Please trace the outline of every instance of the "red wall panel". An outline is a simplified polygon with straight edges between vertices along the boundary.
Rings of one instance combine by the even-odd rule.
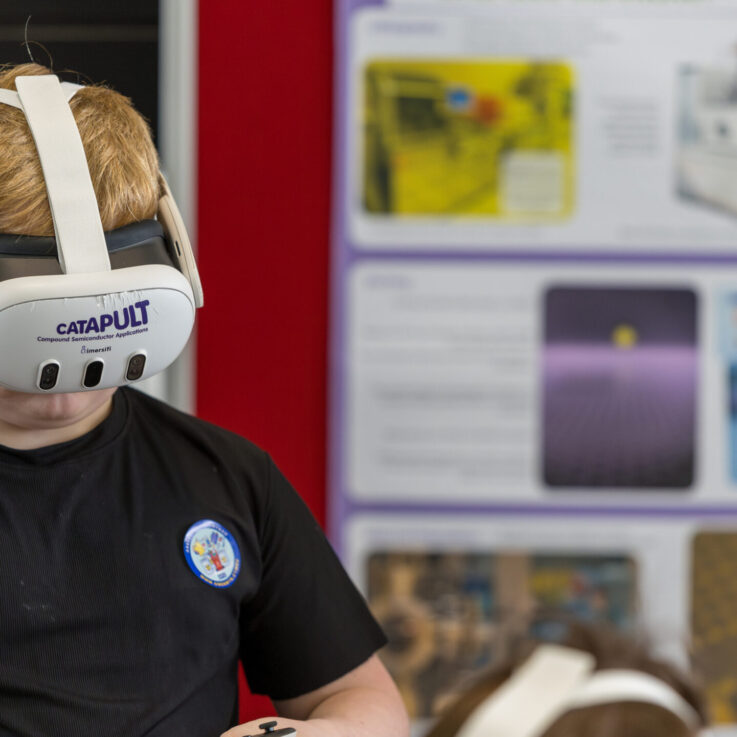
[[[244,435],[269,451],[322,523],[325,517],[326,362],[331,124],[332,10],[331,0],[283,0],[275,4],[233,0],[201,0],[199,10],[199,80],[198,231],[199,265],[205,292],[205,306],[198,314],[197,355],[197,411],[199,416]],[[246,700],[242,705],[243,716],[256,717],[265,713],[265,702]]]
[[[197,408],[199,415],[245,435],[270,451],[321,520],[324,514],[327,291],[331,117],[331,3],[327,0],[287,0],[277,3],[253,3],[240,0],[208,0],[200,4],[198,245],[200,266],[205,292],[205,306],[198,316]]]

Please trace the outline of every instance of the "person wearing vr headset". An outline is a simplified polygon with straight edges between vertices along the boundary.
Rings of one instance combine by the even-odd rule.
[[[544,644],[525,636],[511,646],[512,653],[466,689],[445,709],[427,737],[696,737],[707,724],[704,695],[691,677],[652,655],[641,642],[618,633],[608,626],[572,621],[558,620],[542,624],[565,632],[560,644]]]
[[[46,68],[31,64],[0,69],[0,588],[0,735],[127,735],[209,737],[257,734],[260,720],[237,726],[237,666],[241,661],[253,691],[271,696],[277,711],[276,729],[306,737],[404,737],[409,722],[396,688],[376,655],[385,638],[306,507],[265,452],[232,433],[184,414],[128,387],[171,364],[186,343],[202,293],[186,233],[159,166],[147,125],[126,98],[107,88],[63,83]]]

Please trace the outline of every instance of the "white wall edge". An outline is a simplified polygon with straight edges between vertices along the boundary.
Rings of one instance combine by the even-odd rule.
[[[159,0],[159,113],[160,127],[159,132],[161,165],[180,209],[196,255],[197,195],[198,16],[198,0]],[[193,412],[195,407],[196,366],[195,359],[196,332],[179,358],[166,372],[163,387],[158,387],[156,393],[172,405],[186,412]]]

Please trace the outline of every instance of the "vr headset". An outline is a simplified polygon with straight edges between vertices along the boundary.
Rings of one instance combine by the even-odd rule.
[[[596,662],[591,654],[561,646],[548,644],[538,646],[529,658],[504,683],[473,710],[456,733],[456,737],[540,737],[564,714],[573,710],[605,704],[626,703],[639,703],[652,705],[671,713],[681,720],[692,733],[697,733],[703,725],[700,715],[679,693],[663,680],[641,671],[626,669],[612,669],[596,670]]]
[[[144,379],[166,368],[183,350],[193,327],[195,310],[203,304],[202,289],[188,236],[178,209],[165,181],[156,220],[143,221],[104,233],[82,141],[68,102],[81,86],[61,81],[54,75],[17,77],[17,92],[0,88],[0,102],[21,109],[25,114],[39,154],[54,225],[55,237],[32,237],[0,233],[0,385],[20,392],[41,393],[76,392],[124,385]]]

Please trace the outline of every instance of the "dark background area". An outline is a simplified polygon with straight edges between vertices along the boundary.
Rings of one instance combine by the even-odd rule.
[[[90,0],[37,0],[10,2],[0,2],[0,64],[16,64],[30,61],[29,50],[36,62],[53,68],[56,73],[71,70],[82,75],[79,80],[76,74],[60,74],[67,81],[103,83],[131,97],[136,108],[148,119],[155,136],[158,132],[158,37],[159,9],[156,0],[132,0],[116,5]],[[27,50],[24,40],[27,21],[29,17],[27,36],[29,42]]]

